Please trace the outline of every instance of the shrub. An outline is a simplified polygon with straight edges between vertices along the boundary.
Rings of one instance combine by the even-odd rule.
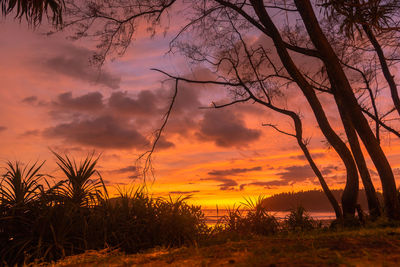
[[[103,221],[103,228],[104,238],[108,245],[128,253],[132,253],[157,246],[180,246],[186,244],[192,244],[196,242],[207,234],[208,228],[205,222],[204,214],[198,206],[189,205],[186,203],[187,197],[181,197],[175,200],[172,199],[154,198],[144,191],[144,187],[139,187],[135,190],[132,188],[124,192],[120,191],[120,197],[108,200],[96,208],[98,219]]]
[[[51,187],[44,176],[38,173],[41,165],[26,166],[23,170],[20,163],[13,164],[9,163],[0,185],[0,253],[1,265],[18,265],[38,259],[48,261],[83,252],[87,250],[100,250],[106,248],[116,248],[128,253],[132,253],[157,246],[180,246],[186,244],[192,244],[208,235],[210,229],[206,226],[204,215],[200,208],[186,203],[188,197],[180,197],[174,200],[170,197],[169,199],[155,198],[148,194],[144,187],[131,187],[126,190],[119,189],[119,198],[109,199],[100,175],[95,168],[98,158],[88,157],[79,164],[67,157],[62,157],[55,153],[59,166],[67,178]],[[99,177],[92,177],[97,173]],[[42,184],[47,185],[46,189]]]
[[[244,204],[249,210],[245,218],[246,222],[245,223],[250,229],[252,233],[262,235],[269,235],[277,233],[279,229],[279,225],[276,219],[273,215],[269,214],[266,208],[263,204],[265,197],[259,195],[258,199],[254,199],[254,200],[250,198],[246,199]]]
[[[66,204],[74,205],[80,207],[86,207],[97,204],[98,199],[102,197],[102,189],[106,195],[107,191],[101,176],[95,167],[99,158],[100,157],[94,158],[94,154],[87,156],[78,166],[75,160],[71,160],[67,155],[62,156],[53,151],[53,153],[57,159],[57,164],[64,174],[67,179],[63,181],[59,189],[58,193]],[[93,175],[98,173],[98,178],[94,179]]]
[[[284,226],[287,230],[292,231],[303,231],[310,230],[314,229],[317,225],[317,223],[306,213],[304,208],[300,206],[296,208],[291,210],[289,215],[286,216],[284,222]]]
[[[31,225],[37,221],[41,205],[39,203],[41,192],[43,192],[43,188],[40,183],[43,176],[39,171],[43,164],[37,165],[37,163],[30,166],[26,165],[24,169],[19,162],[12,163],[8,162],[1,180],[0,187],[0,258],[4,261],[14,264],[20,260],[24,260],[26,253],[31,253],[34,247],[35,240],[35,234]]]
[[[275,217],[269,213],[263,205],[264,198],[261,196],[257,199],[245,199],[241,206],[228,210],[227,215],[223,216],[221,221],[222,227],[218,225],[217,227],[222,228],[222,231],[229,232],[241,235],[249,235],[253,234],[260,235],[270,235],[278,232],[279,228],[279,225]]]

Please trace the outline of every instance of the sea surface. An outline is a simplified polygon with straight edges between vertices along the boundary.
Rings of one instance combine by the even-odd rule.
[[[207,224],[209,225],[213,225],[224,216],[228,214],[228,210],[224,209],[202,209],[205,215]],[[313,219],[323,221],[330,221],[335,219],[336,217],[334,212],[307,212],[307,214],[313,218]],[[269,214],[274,216],[278,221],[280,221],[284,220],[286,216],[290,214],[290,211],[273,211],[269,212]]]

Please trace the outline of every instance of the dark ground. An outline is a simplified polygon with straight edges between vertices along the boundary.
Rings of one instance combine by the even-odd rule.
[[[200,266],[311,266],[400,266],[400,228],[385,228],[383,229],[370,229],[335,231],[321,230],[317,232],[294,234],[282,234],[270,237],[254,237],[248,240],[234,242],[230,241],[222,244],[215,244],[207,246],[172,249],[160,248],[144,253],[132,255],[125,255],[116,251],[110,252],[88,252],[84,254],[70,257],[51,265],[56,266],[181,266],[185,267]]]

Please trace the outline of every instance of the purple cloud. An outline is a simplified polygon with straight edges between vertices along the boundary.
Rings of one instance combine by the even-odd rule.
[[[137,131],[137,127],[128,124],[124,121],[111,116],[101,116],[91,119],[89,118],[77,121],[73,121],[69,123],[63,123],[47,129],[44,132],[45,136],[50,137],[62,138],[67,142],[74,142],[79,144],[101,148],[111,148],[122,149],[141,148],[145,147],[148,143],[147,139],[142,134]]]
[[[257,167],[249,168],[237,168],[222,170],[214,170],[210,172],[208,172],[209,175],[214,176],[224,176],[237,175],[245,173],[254,171],[258,171],[262,170],[262,167],[258,166]]]
[[[246,146],[250,143],[255,141],[259,139],[262,133],[258,130],[252,129],[247,128],[243,119],[242,119],[233,113],[227,110],[213,110],[206,113],[203,119],[200,123],[200,129],[197,135],[198,139],[205,141],[213,141],[217,146],[224,147],[241,147]]]

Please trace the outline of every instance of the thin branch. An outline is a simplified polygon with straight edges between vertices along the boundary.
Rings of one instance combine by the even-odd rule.
[[[209,108],[217,108],[215,109],[227,107],[238,103],[243,103],[248,101],[252,98],[250,97],[246,97],[248,98],[233,101],[229,103],[218,105],[214,103],[216,102],[212,102],[212,107]]]
[[[367,110],[363,108],[362,107],[362,112],[364,113],[372,119],[377,123],[379,123],[383,128],[392,133],[398,137],[400,138],[400,133],[394,129],[389,126],[380,119],[376,117],[370,112]]]
[[[164,120],[159,130],[156,131],[155,138],[152,145],[151,149],[147,151],[138,157],[137,162],[142,159],[145,158],[145,163],[143,169],[143,173],[144,183],[145,181],[146,175],[151,169],[152,171],[152,155],[154,152],[158,142],[159,142],[162,133],[166,126],[168,121],[178,93],[178,85],[179,81],[177,78],[175,81],[175,87],[173,96],[171,102],[167,111],[165,115],[164,116]]]
[[[189,83],[208,84],[222,85],[229,86],[235,86],[233,87],[243,86],[239,83],[224,82],[208,80],[196,81],[185,78],[180,77],[169,74],[162,70],[156,68],[152,68],[150,69],[161,73],[175,80],[178,80],[183,81]]]
[[[274,128],[275,130],[283,134],[297,138],[298,137],[294,134],[289,133],[280,129],[275,125],[273,124],[269,124],[263,123],[262,126],[266,126]]]

